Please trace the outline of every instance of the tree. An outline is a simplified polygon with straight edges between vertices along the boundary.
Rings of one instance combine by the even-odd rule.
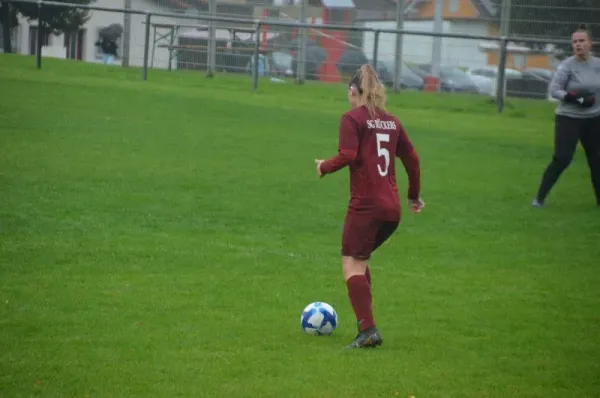
[[[571,35],[582,23],[586,23],[591,34],[595,33],[600,36],[600,0],[511,0],[509,31],[511,36],[545,39],[550,43],[555,39],[570,40]],[[498,24],[500,21],[502,5],[505,0],[496,0]],[[568,54],[572,50],[569,44],[555,44],[558,48]],[[537,48],[543,47],[544,45],[530,45],[530,47]],[[596,52],[600,47],[595,47]]]
[[[15,8],[9,5],[9,3],[4,1],[0,1],[0,23],[2,27],[3,47],[5,53],[12,53],[11,32],[12,28],[18,25],[17,13]]]
[[[75,32],[89,20],[89,11],[84,9],[80,9],[58,6],[46,6],[42,6],[42,24],[38,28],[57,34],[62,33],[69,34]],[[0,16],[4,17],[3,21],[7,20],[5,13],[9,13],[16,25],[16,14],[18,13],[29,20],[37,20],[39,17],[39,9],[37,3],[24,3],[18,2],[10,3],[10,13],[9,11],[8,2],[1,1]],[[74,3],[83,5],[87,5],[96,0],[54,0],[63,3]],[[10,28],[3,25],[3,33],[10,32]],[[6,35],[4,35],[5,48],[5,52],[11,52],[6,50]]]

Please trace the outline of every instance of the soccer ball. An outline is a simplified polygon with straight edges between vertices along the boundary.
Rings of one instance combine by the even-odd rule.
[[[338,320],[336,312],[332,306],[323,302],[314,302],[305,307],[301,315],[301,325],[302,329],[306,334],[313,335],[331,335],[336,328]]]

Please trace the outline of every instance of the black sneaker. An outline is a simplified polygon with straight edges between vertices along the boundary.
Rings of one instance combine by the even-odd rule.
[[[371,348],[376,347],[382,345],[383,340],[379,332],[374,326],[359,333],[353,342],[345,348]]]

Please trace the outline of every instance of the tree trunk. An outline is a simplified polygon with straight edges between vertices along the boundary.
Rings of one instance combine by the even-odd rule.
[[[9,4],[4,2],[0,2],[0,21],[2,28],[3,45],[4,53],[12,53],[11,32],[11,18],[9,10]]]

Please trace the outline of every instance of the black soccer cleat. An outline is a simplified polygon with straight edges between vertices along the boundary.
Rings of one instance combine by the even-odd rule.
[[[379,332],[374,326],[370,328],[360,332],[359,333],[353,342],[346,347],[351,349],[356,348],[373,348],[382,345],[383,340]]]

